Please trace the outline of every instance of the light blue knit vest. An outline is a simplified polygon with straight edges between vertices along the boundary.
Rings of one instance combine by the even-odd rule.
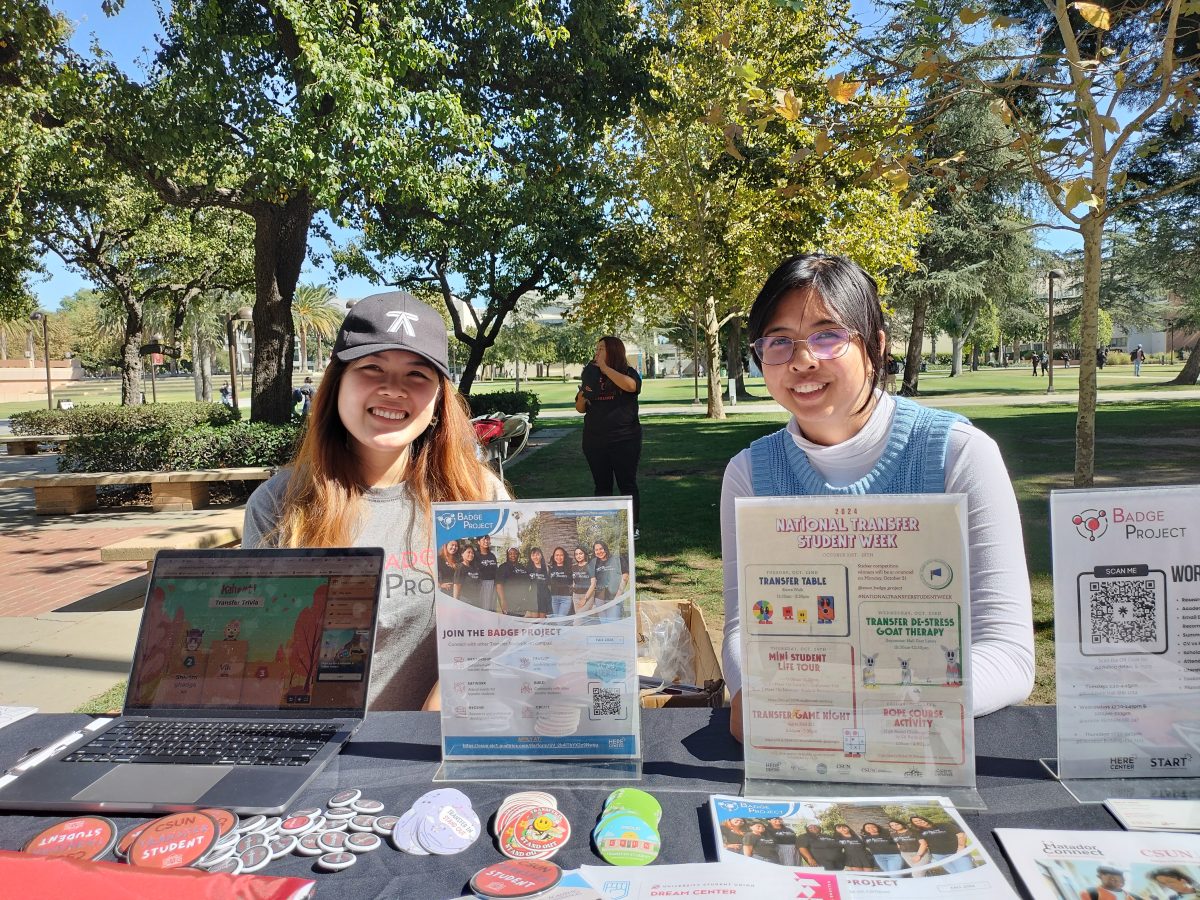
[[[950,430],[954,423],[969,421],[954,413],[924,407],[904,397],[895,397],[896,410],[884,452],[870,472],[856,482],[844,487],[836,487],[827,483],[813,467],[786,428],[754,441],[750,446],[754,494],[758,496],[850,495],[872,494],[939,493],[944,491],[946,454]]]

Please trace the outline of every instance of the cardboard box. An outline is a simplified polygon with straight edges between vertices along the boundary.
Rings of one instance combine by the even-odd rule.
[[[641,655],[648,649],[643,631],[647,620],[646,612],[655,621],[672,611],[678,611],[690,635],[694,657],[694,673],[689,683],[705,688],[703,692],[671,693],[669,686],[659,690],[648,689],[641,692],[641,705],[645,708],[680,707],[720,707],[726,704],[725,687],[718,658],[707,630],[701,610],[690,601],[638,601],[639,675],[653,675],[657,662],[652,657]]]

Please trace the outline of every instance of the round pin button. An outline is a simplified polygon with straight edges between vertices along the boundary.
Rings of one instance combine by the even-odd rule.
[[[242,854],[256,846],[265,846],[269,841],[268,837],[260,832],[253,832],[239,839],[235,848],[235,853]]]
[[[373,832],[376,819],[374,815],[365,815],[361,814],[355,816],[348,821],[348,829],[353,832]]]
[[[114,849],[115,854],[122,859],[127,858],[128,851],[137,837],[143,831],[152,824],[152,820],[136,826],[125,832],[121,837]]]
[[[354,865],[357,859],[354,853],[340,851],[335,852],[329,852],[318,858],[317,865],[321,868],[327,871],[340,871],[348,868]]]
[[[562,870],[553,863],[541,860],[506,860],[483,868],[471,877],[469,884],[471,891],[487,900],[503,900],[534,897],[553,888],[561,880]]]
[[[637,866],[649,864],[657,857],[661,847],[661,837],[654,827],[637,815],[620,811],[603,817],[593,833],[597,851],[609,863],[620,866]]]
[[[242,873],[244,869],[244,865],[242,859],[236,855],[231,855],[212,864],[204,866],[205,870],[211,873],[236,875]]]
[[[237,856],[243,864],[242,873],[251,873],[263,869],[271,860],[270,849],[262,844],[251,848]]]
[[[326,848],[321,847],[319,842],[321,834],[311,832],[300,837],[298,841],[294,852],[303,856],[320,856],[327,852]]]
[[[269,841],[268,847],[272,860],[281,858],[294,850],[297,845],[297,837],[290,835],[281,835]]]
[[[385,837],[391,835],[392,831],[399,820],[399,817],[390,815],[376,817],[373,826],[373,831],[378,834]]]
[[[297,836],[305,833],[313,829],[315,824],[314,817],[304,815],[300,816],[291,816],[281,821],[278,832],[282,835],[292,835]]]
[[[611,793],[604,803],[605,811],[626,810],[639,816],[656,828],[662,820],[662,807],[655,797],[647,792],[636,788],[619,788]]]
[[[110,852],[117,844],[117,827],[110,819],[97,816],[85,816],[61,821],[41,831],[27,842],[23,850],[34,855],[60,857],[89,861],[99,860]]]
[[[240,818],[233,812],[229,810],[221,808],[206,808],[198,811],[207,815],[217,823],[219,830],[219,837],[224,838],[232,832],[238,829]]]
[[[190,866],[204,857],[216,844],[218,836],[217,822],[205,814],[197,812],[185,812],[168,815],[156,820],[136,838],[129,850],[128,863],[139,867],[164,869]]]
[[[343,832],[333,831],[327,831],[320,835],[318,839],[318,845],[327,852],[335,852],[343,850],[349,835]]]
[[[385,804],[379,800],[360,798],[354,801],[350,804],[350,808],[361,814],[374,815],[381,814],[385,808]]]
[[[255,814],[239,822],[237,830],[243,834],[247,834],[260,831],[267,821],[267,817],[260,814]]]
[[[358,789],[348,789],[335,793],[327,802],[327,806],[332,809],[348,807],[355,801],[362,797],[362,791]]]
[[[382,845],[382,841],[381,837],[373,833],[360,833],[349,834],[345,843],[345,849],[350,852],[358,854],[370,852],[377,849]]]

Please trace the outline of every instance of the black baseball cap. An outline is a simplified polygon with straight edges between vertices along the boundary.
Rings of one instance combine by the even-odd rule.
[[[448,334],[444,321],[434,309],[407,292],[398,290],[367,296],[353,305],[342,324],[333,348],[333,355],[342,362],[348,362],[374,353],[398,349],[410,351],[423,357],[444,375],[449,377],[448,354]]]

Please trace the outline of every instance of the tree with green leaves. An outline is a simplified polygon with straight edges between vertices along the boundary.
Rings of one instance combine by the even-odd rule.
[[[907,266],[921,222],[921,211],[900,206],[900,185],[881,151],[904,127],[902,105],[828,71],[835,23],[847,12],[848,4],[803,1],[785,6],[765,0],[749,0],[734,5],[708,0],[696,3],[656,0],[645,7],[649,31],[659,42],[652,69],[662,87],[638,101],[633,116],[608,140],[609,168],[627,177],[612,211],[613,223],[600,246],[601,260],[586,282],[581,314],[591,323],[628,322],[638,317],[653,324],[691,317],[698,325],[707,384],[707,415],[723,418],[721,327],[744,314],[766,276],[785,255],[811,249],[846,253],[877,275]]]
[[[157,191],[162,200],[183,209],[220,208],[248,215],[254,226],[254,358],[252,418],[281,423],[291,416],[291,376],[294,341],[291,307],[315,215],[326,211],[338,220],[351,202],[386,184],[422,196],[440,196],[440,175],[434,161],[443,148],[471,148],[479,123],[467,114],[441,71],[449,57],[427,31],[433,19],[450,13],[442,7],[398,2],[367,4],[352,0],[313,3],[302,0],[178,0],[163,8],[162,33],[145,79],[138,81],[105,59],[77,66],[82,87],[72,114],[88,123],[89,137]],[[539,7],[524,5],[507,11],[532,34],[539,28]],[[110,0],[105,10],[116,13],[122,0]]]
[[[310,372],[309,340],[332,342],[336,336],[344,316],[344,310],[340,310],[332,304],[336,299],[332,291],[325,285],[303,284],[297,287],[292,305],[292,314],[295,333],[299,336],[300,366],[302,372]],[[320,368],[320,359],[315,361],[316,367]]]
[[[901,4],[889,25],[901,36],[900,50],[891,53],[886,43],[859,40],[852,46],[866,78],[910,78],[921,105],[912,117],[914,130],[933,125],[948,99],[967,92],[984,98],[1016,135],[1010,146],[1040,186],[1048,206],[1082,239],[1081,344],[1096,346],[1105,231],[1115,218],[1135,206],[1160,201],[1200,181],[1200,172],[1123,195],[1131,173],[1119,163],[1156,117],[1181,125],[1196,117],[1200,74],[1199,10],[1193,0],[1041,0],[1004,0],[989,7],[967,0],[931,0],[915,17]],[[1081,357],[1076,431],[1075,486],[1084,488],[1094,483],[1096,363],[1093,353]],[[844,33],[849,46],[857,38],[854,24]]]
[[[638,34],[632,9],[616,0],[576,0],[572,3],[542,8],[541,34],[534,34],[504,5],[477,4],[474,19],[459,18],[452,8],[430,23],[429,38],[444,54],[443,79],[472,121],[479,124],[476,147],[464,149],[451,143],[429,147],[427,164],[438,173],[440,191],[421,194],[410,190],[406,179],[382,186],[364,199],[358,213],[365,240],[341,257],[352,268],[418,293],[432,291],[447,309],[454,335],[468,350],[458,388],[468,394],[485,355],[523,299],[533,294],[552,299],[570,294],[583,271],[594,267],[593,247],[606,228],[605,206],[614,193],[612,174],[594,148],[610,122],[626,113],[632,97],[646,88],[646,41]]]

